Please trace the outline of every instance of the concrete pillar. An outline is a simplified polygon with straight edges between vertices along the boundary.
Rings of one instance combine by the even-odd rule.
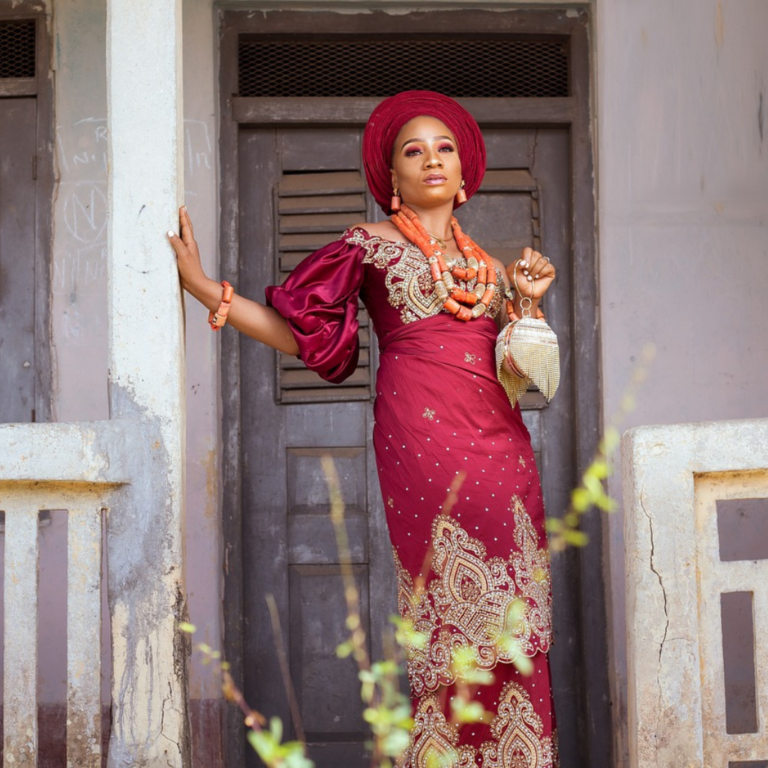
[[[630,768],[707,768],[711,766],[762,765],[768,756],[768,649],[764,641],[768,618],[768,559],[747,553],[741,561],[723,558],[720,537],[726,526],[743,536],[751,530],[739,515],[721,524],[717,502],[750,499],[768,500],[768,419],[760,419],[634,428],[622,440],[622,466],[624,485],[628,667],[628,720]],[[735,697],[724,668],[738,662],[750,642],[754,648],[754,675],[735,678],[742,691],[754,690],[755,727],[729,732],[725,711],[736,699],[747,698],[746,692]],[[754,607],[753,637],[745,640],[735,655],[724,633],[736,631],[721,611],[722,596],[731,593],[751,594]]]
[[[142,437],[132,452],[130,475],[133,479],[121,504],[108,512],[109,597],[113,639],[112,726],[109,754],[109,766],[189,766],[186,645],[175,627],[186,613],[183,558],[184,470],[184,400],[183,319],[180,288],[173,254],[164,233],[178,227],[177,212],[183,192],[181,0],[107,0],[107,82],[109,147],[108,188],[109,372],[110,418],[138,420]]]

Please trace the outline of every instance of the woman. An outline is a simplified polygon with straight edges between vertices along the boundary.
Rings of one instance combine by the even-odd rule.
[[[517,289],[511,302],[503,298],[510,281],[501,263],[491,258],[461,231],[451,213],[477,191],[485,171],[485,148],[477,123],[458,103],[440,94],[412,91],[386,99],[374,111],[366,127],[362,150],[369,190],[391,220],[351,227],[337,240],[306,258],[280,287],[267,287],[265,306],[234,294],[229,305],[222,303],[222,285],[204,276],[188,213],[181,209],[181,238],[168,233],[177,255],[182,286],[211,310],[214,325],[226,320],[243,333],[302,360],[326,380],[339,383],[356,368],[358,349],[357,307],[361,297],[369,313],[382,350],[376,380],[374,447],[398,578],[400,611],[427,640],[406,649],[415,720],[410,748],[398,765],[425,768],[433,755],[451,755],[451,765],[493,768],[550,768],[558,763],[547,650],[552,640],[550,582],[541,488],[528,433],[514,400],[522,382],[508,357],[497,367],[495,348],[499,328],[522,314],[522,302],[534,313],[556,274],[548,259],[528,248],[509,272]],[[472,686],[471,695],[490,715],[485,722],[456,725],[452,706],[462,686],[461,664],[492,672],[492,683]],[[461,482],[450,509],[443,502]]]

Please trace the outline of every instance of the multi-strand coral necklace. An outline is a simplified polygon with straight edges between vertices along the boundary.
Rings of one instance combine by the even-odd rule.
[[[446,260],[444,248],[435,236],[429,234],[414,212],[403,204],[400,210],[390,218],[400,232],[420,249],[429,262],[436,294],[443,303],[443,307],[463,322],[481,317],[487,310],[496,289],[496,272],[490,256],[464,233],[456,219],[451,217],[451,225],[457,245],[466,259],[466,268],[459,266],[456,260]],[[478,278],[473,291],[463,290],[456,285],[456,280],[469,281]]]

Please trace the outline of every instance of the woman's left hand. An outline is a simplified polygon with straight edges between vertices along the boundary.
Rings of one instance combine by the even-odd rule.
[[[556,271],[549,258],[527,246],[523,251],[521,259],[506,268],[507,273],[511,287],[515,289],[516,283],[519,288],[517,292],[523,297],[530,297],[535,304],[541,299],[550,287],[556,276]]]

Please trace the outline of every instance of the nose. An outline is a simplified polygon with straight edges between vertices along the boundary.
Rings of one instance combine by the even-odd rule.
[[[430,147],[426,154],[425,161],[425,165],[429,168],[442,166],[442,160],[436,148]]]

